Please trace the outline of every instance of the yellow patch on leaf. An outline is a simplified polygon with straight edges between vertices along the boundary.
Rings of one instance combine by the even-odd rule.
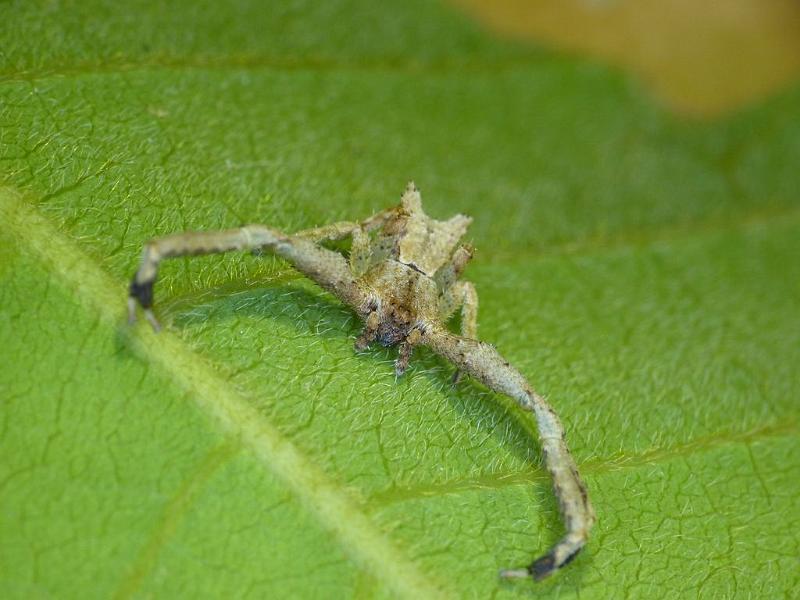
[[[727,0],[723,2],[695,2],[691,0],[514,0],[451,0],[494,32],[515,38],[535,41],[547,46],[588,54],[634,72],[664,101],[676,111],[693,116],[712,117],[729,112],[764,99],[800,77],[800,4],[793,0]]]

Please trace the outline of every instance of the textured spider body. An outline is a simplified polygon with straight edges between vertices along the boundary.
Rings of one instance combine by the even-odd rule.
[[[258,224],[229,230],[179,233],[152,240],[145,245],[142,262],[130,285],[129,320],[135,320],[137,303],[155,329],[160,327],[152,311],[153,287],[160,261],[166,258],[240,250],[271,250],[352,308],[364,322],[364,329],[355,342],[360,351],[375,342],[385,346],[398,346],[397,375],[406,371],[414,347],[423,344],[456,365],[456,376],[465,371],[495,391],[511,396],[536,417],[545,464],[552,478],[567,532],[548,553],[525,568],[500,571],[505,578],[528,577],[542,579],[571,561],[585,543],[595,518],[588,494],[565,442],[564,430],[554,410],[493,347],[477,340],[477,293],[471,283],[460,280],[460,274],[472,255],[471,247],[459,243],[472,219],[460,214],[444,222],[432,219],[423,212],[419,190],[410,182],[399,204],[359,223],[344,222],[288,235]],[[348,259],[320,243],[348,238],[353,238]],[[448,331],[445,324],[457,309],[461,308],[461,336]]]
[[[363,281],[375,296],[374,301],[367,308],[371,311],[377,311],[379,324],[375,333],[377,341],[385,346],[394,345],[404,340],[416,324],[421,324],[437,316],[431,310],[438,302],[439,290],[435,281],[426,275],[408,266],[390,259],[372,269],[364,276]],[[397,296],[387,296],[377,291],[388,289],[396,285]]]

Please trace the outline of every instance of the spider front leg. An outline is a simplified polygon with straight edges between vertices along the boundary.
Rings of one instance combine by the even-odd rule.
[[[544,398],[535,393],[521,374],[512,367],[491,345],[461,337],[441,329],[430,328],[421,342],[494,391],[513,397],[522,408],[534,414],[537,422],[545,465],[552,477],[554,489],[566,530],[564,536],[542,557],[534,561],[527,568],[503,570],[499,575],[504,578],[532,577],[536,580],[544,579],[571,561],[586,543],[589,532],[595,521],[595,514],[589,499],[586,487],[579,474],[573,458],[565,442],[565,432],[557,415]]]
[[[296,233],[295,237],[307,239],[316,243],[327,241],[339,241],[351,236],[352,240],[349,260],[351,270],[357,278],[364,275],[373,262],[373,251],[371,239],[369,233],[379,228],[391,217],[396,213],[396,207],[379,212],[359,223],[351,222],[340,222],[320,227],[300,231]]]
[[[291,263],[294,267],[357,311],[361,311],[367,296],[358,284],[345,258],[339,254],[321,247],[307,239],[287,235],[262,225],[248,225],[240,228],[205,232],[189,232],[173,234],[152,240],[145,245],[140,265],[130,285],[128,305],[129,322],[135,321],[137,303],[143,308],[145,316],[156,331],[161,328],[152,310],[153,300],[153,289],[160,262],[165,259],[191,255],[199,255],[260,249],[267,249]]]
[[[442,322],[444,322],[461,306],[461,335],[466,338],[477,339],[477,322],[478,300],[477,292],[472,282],[462,281],[457,281],[442,298],[441,313]],[[450,382],[455,385],[459,382],[463,374],[463,370],[457,368]]]
[[[315,242],[343,240],[358,231],[369,232],[381,227],[386,220],[397,211],[394,208],[392,209],[387,209],[375,214],[361,222],[342,221],[319,227],[299,231],[294,234],[294,237],[303,238]]]
[[[461,335],[466,338],[477,339],[477,328],[478,294],[472,282],[457,280],[466,264],[473,256],[472,248],[468,246],[461,246],[455,252],[449,264],[436,274],[437,283],[442,291],[439,303],[439,318],[443,323],[448,321],[457,310],[461,307]],[[462,370],[456,369],[451,382],[456,385],[462,376]]]
[[[461,308],[461,335],[471,339],[477,339],[477,322],[478,300],[477,292],[473,284],[467,281],[457,281],[453,286],[443,293],[440,303],[440,319],[444,322],[448,320],[459,307]]]

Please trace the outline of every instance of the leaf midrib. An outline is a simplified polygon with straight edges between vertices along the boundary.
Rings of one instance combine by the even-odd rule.
[[[182,341],[166,330],[157,336],[144,327],[126,328],[119,332],[136,355],[156,367],[179,388],[186,390],[202,412],[212,419],[221,430],[250,450],[259,462],[292,490],[301,502],[338,541],[354,563],[372,574],[401,597],[418,598],[453,596],[443,584],[424,574],[377,529],[347,493],[325,475],[243,398],[227,386],[202,357],[188,350]],[[98,314],[98,320],[108,327],[119,326],[122,321],[121,300],[125,295],[124,286],[116,283],[74,243],[66,238],[42,216],[33,210],[18,191],[8,187],[0,189],[0,214],[6,231],[39,260],[59,279]]]

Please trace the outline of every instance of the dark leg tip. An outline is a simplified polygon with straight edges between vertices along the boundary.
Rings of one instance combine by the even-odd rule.
[[[153,282],[151,281],[143,283],[138,283],[135,278],[130,284],[129,293],[130,297],[135,298],[141,307],[145,309],[151,308],[153,304]]]
[[[528,570],[535,581],[540,581],[550,576],[557,570],[567,565],[574,560],[582,548],[579,548],[564,559],[560,564],[556,564],[555,558],[552,554],[548,554],[534,561],[528,568]]]
[[[555,570],[555,559],[552,554],[548,554],[534,561],[528,568],[531,575],[535,581],[540,581],[551,575]]]

